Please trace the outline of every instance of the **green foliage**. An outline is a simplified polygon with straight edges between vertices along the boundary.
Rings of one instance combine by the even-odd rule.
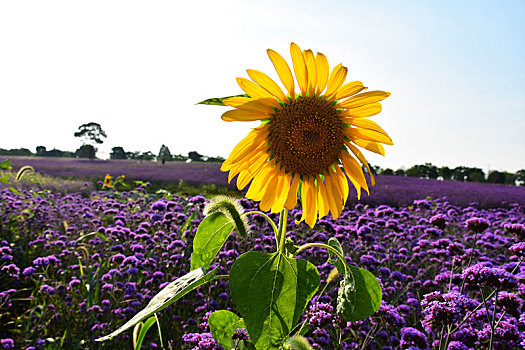
[[[123,148],[123,147],[118,146],[112,148],[112,152],[110,154],[110,159],[127,159],[127,155]]]
[[[307,339],[302,336],[298,335],[294,335],[286,340],[285,344],[289,346],[292,350],[313,350],[313,348],[310,344]]]
[[[88,144],[84,144],[75,151],[75,156],[78,158],[95,159],[96,157],[97,148],[93,146]]]
[[[191,269],[193,270],[200,267],[208,268],[235,227],[231,219],[221,212],[215,212],[202,221],[198,228],[193,241],[193,252],[191,255]]]
[[[103,138],[106,138],[107,136],[103,129],[102,129],[100,124],[93,122],[88,122],[90,123],[83,124],[79,126],[78,131],[74,133],[75,137],[83,138],[85,143],[90,143],[103,144]]]
[[[157,160],[162,161],[170,161],[172,160],[172,156],[170,151],[168,147],[163,144],[162,144],[157,157]]]
[[[279,252],[271,254],[253,251],[242,254],[231,267],[229,283],[232,299],[244,320],[251,340],[255,345],[257,349],[279,349],[297,323],[307,304],[319,287],[320,279],[319,274],[315,266],[306,260],[290,258]]]
[[[156,295],[152,298],[146,307],[120,328],[108,335],[95,340],[100,342],[111,339],[121,333],[154,314],[164,309],[191,291],[208,282],[213,278],[217,270],[215,269],[206,274],[204,269],[197,269],[192,271],[172,282],[165,287]]]
[[[0,169],[3,170],[11,170],[12,168],[11,163],[11,159],[7,159],[5,160],[0,162]]]
[[[225,106],[223,102],[226,99],[233,97],[249,97],[249,95],[245,94],[240,94],[242,95],[237,95],[224,97],[220,98],[213,98],[207,99],[196,104],[216,105],[218,105]]]
[[[151,327],[156,321],[156,320],[155,316],[151,316],[145,323],[139,322],[135,327],[135,329],[140,329],[140,332],[136,338],[135,337],[135,333],[137,332],[134,332],[134,349],[136,350],[140,350],[145,337],[148,331]]]
[[[330,263],[334,265],[340,274],[344,275],[344,279],[340,282],[340,286],[337,303],[337,313],[346,321],[356,321],[365,319],[370,316],[378,310],[380,306],[382,297],[381,287],[376,277],[367,270],[350,265],[343,261],[337,258],[335,254],[330,253],[331,258]],[[328,244],[344,256],[342,247],[340,243],[337,239],[333,237],[329,239]]]
[[[245,327],[244,320],[232,312],[227,310],[218,310],[211,314],[208,319],[208,323],[213,337],[218,343],[222,345],[224,349],[231,349],[235,347],[232,337],[236,330],[242,327]]]
[[[337,313],[346,321],[359,321],[367,318],[376,312],[379,308],[381,303],[382,295],[381,287],[376,277],[367,270],[346,264],[350,271],[341,282],[337,302]]]

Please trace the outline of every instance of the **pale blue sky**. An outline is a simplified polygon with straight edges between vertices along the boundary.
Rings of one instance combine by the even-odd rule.
[[[79,125],[91,121],[100,123],[109,136],[100,149],[106,156],[115,145],[130,151],[157,151],[164,142],[173,153],[187,154],[191,149],[210,156],[225,156],[258,123],[227,123],[220,120],[224,107],[194,105],[205,98],[242,93],[235,80],[237,76],[247,77],[245,69],[259,69],[278,80],[266,53],[267,47],[276,50],[289,60],[289,45],[293,40],[302,48],[322,52],[327,56],[331,67],[341,62],[349,68],[348,80],[360,80],[371,90],[386,90],[392,92],[381,113],[373,118],[391,135],[395,145],[386,147],[386,157],[368,156],[371,164],[394,168],[427,162],[454,167],[460,165],[512,171],[525,168],[525,19],[525,1],[219,1],[92,1],[88,2],[56,1],[0,2],[0,107],[1,129],[0,148],[45,146],[49,149],[75,150],[80,144],[72,135]]]

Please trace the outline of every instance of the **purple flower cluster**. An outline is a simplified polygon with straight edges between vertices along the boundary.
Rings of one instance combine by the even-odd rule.
[[[336,237],[342,244],[348,263],[367,269],[380,279],[383,297],[379,312],[364,321],[345,322],[335,312],[339,283],[329,282],[322,296],[312,299],[303,320],[311,325],[305,336],[315,349],[352,348],[416,349],[435,346],[444,325],[456,325],[481,302],[478,286],[498,289],[497,303],[494,299],[488,301],[489,313],[481,306],[450,338],[449,349],[475,349],[485,347],[488,319],[495,315],[503,327],[496,341],[501,348],[506,344],[519,344],[525,332],[523,299],[525,295],[525,268],[517,263],[524,249],[516,240],[516,233],[525,222],[525,209],[521,204],[489,209],[474,205],[460,207],[444,199],[411,202],[409,206],[366,206],[359,204],[344,209],[339,219],[324,218],[312,229],[303,224],[295,225],[294,218],[301,217],[301,207],[289,211],[288,236],[297,245],[314,242],[326,243],[330,237]],[[142,186],[129,192],[99,191],[88,195],[41,192],[0,190],[0,278],[2,282],[0,293],[0,311],[4,316],[0,320],[0,338],[12,338],[14,343],[43,349],[49,337],[59,342],[64,333],[63,323],[71,326],[64,340],[64,348],[79,348],[118,328],[144,307],[161,288],[189,271],[192,240],[202,216],[204,197],[160,196],[148,194]],[[219,347],[211,336],[207,318],[212,311],[227,308],[236,313],[226,281],[218,280],[197,289],[158,314],[163,332],[175,349],[213,349]],[[229,239],[211,266],[221,274],[227,274],[234,260],[243,252],[252,249],[267,253],[275,251],[275,240],[270,226],[262,217],[254,216],[249,218],[252,234],[245,240]],[[301,252],[300,257],[312,261],[317,267],[324,285],[333,269],[325,249],[311,247]],[[128,348],[131,336],[127,331],[106,344],[113,348]],[[158,347],[158,336],[150,330],[143,345],[148,348]],[[16,322],[24,322],[24,334],[8,332]],[[247,211],[257,208],[257,204],[243,198],[240,203]],[[240,328],[234,335],[235,340],[248,340],[246,330]],[[466,223],[477,222],[476,231]],[[467,285],[476,288],[462,289],[464,279]],[[269,214],[274,221],[278,221],[277,214]],[[483,220],[488,222],[485,228],[481,231]]]

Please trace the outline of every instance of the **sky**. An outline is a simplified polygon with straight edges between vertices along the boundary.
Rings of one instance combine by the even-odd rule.
[[[271,48],[291,62],[289,47],[292,41],[302,48],[325,53],[331,68],[340,62],[349,69],[347,81],[360,80],[371,90],[383,90],[393,93],[383,104],[383,112],[371,118],[391,135],[395,146],[385,146],[386,157],[366,152],[370,164],[395,169],[430,162],[438,166],[470,166],[490,170],[516,171],[525,167],[525,1],[329,1],[252,1],[69,1],[1,1],[0,7],[0,148],[28,148],[34,152],[37,146],[74,151],[82,142],[72,135],[82,123],[97,122],[108,136],[98,150],[101,157],[108,157],[112,147],[121,146],[127,151],[150,151],[157,154],[162,144],[168,146],[172,154],[186,154],[193,150],[205,155],[227,157],[232,148],[259,122],[224,122],[219,117],[229,107],[198,105],[203,99],[242,94],[235,77],[248,77],[245,69],[258,69],[279,81],[265,50]]]

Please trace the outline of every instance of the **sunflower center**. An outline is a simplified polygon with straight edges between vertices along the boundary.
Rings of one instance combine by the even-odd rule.
[[[287,171],[305,176],[320,174],[337,161],[343,147],[344,136],[343,131],[343,123],[337,112],[330,103],[318,97],[309,97],[299,99],[283,107],[277,111],[269,127],[269,134],[268,138],[271,152]]]

